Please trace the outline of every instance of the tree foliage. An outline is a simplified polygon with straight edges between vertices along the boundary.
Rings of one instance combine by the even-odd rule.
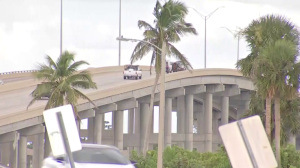
[[[35,78],[42,81],[42,83],[37,85],[36,89],[31,93],[33,98],[29,104],[28,107],[32,105],[36,101],[40,100],[40,98],[45,96],[49,96],[45,109],[48,109],[65,105],[66,104],[71,104],[74,110],[76,117],[78,117],[77,108],[76,109],[77,102],[80,98],[85,99],[94,104],[92,100],[91,100],[83,93],[78,89],[97,89],[97,85],[93,81],[89,72],[85,70],[78,72],[78,68],[83,65],[89,65],[86,61],[74,61],[75,55],[67,51],[66,51],[54,62],[50,56],[46,56],[47,64],[39,64],[38,71],[34,73]]]
[[[187,58],[175,47],[173,43],[181,42],[181,37],[189,34],[194,35],[198,35],[196,30],[191,23],[187,23],[185,20],[186,15],[188,14],[188,10],[185,4],[179,1],[169,0],[165,4],[161,4],[158,0],[154,9],[153,14],[155,18],[153,26],[145,21],[141,20],[138,21],[138,27],[145,30],[143,34],[144,38],[143,40],[151,43],[161,48],[163,40],[166,44],[166,55],[169,57],[173,57],[179,60],[183,63],[184,67],[189,70],[193,68]],[[142,42],[139,42],[134,49],[131,58],[131,64],[145,57],[148,53],[152,51],[152,55],[150,64],[151,66],[155,65],[156,74],[160,74],[161,68],[161,51],[154,47],[146,44]]]
[[[163,167],[166,168],[231,168],[231,164],[225,149],[222,146],[220,150],[213,153],[208,152],[206,153],[200,153],[196,151],[189,151],[176,146],[172,147],[173,148],[167,147],[165,150],[163,156],[164,157],[163,162]],[[295,149],[296,146],[288,145],[281,149],[281,161],[282,159],[281,166],[283,168],[300,168],[300,152]],[[146,157],[139,156],[136,151],[132,151],[130,159],[137,162],[136,168],[151,168],[156,167],[157,157],[157,153],[156,149],[151,151],[148,151]]]

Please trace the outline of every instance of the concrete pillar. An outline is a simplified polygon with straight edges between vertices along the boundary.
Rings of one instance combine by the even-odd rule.
[[[41,168],[42,166],[42,162],[44,158],[44,134],[36,134],[38,135],[34,135],[33,148],[33,168]]]
[[[249,108],[250,101],[242,101],[241,103],[243,104],[240,104],[237,108],[237,119],[235,120],[237,120],[241,119],[246,112]]]
[[[94,117],[90,117],[92,118],[88,118],[88,131],[87,129],[88,133],[88,138],[86,142],[89,143],[94,143]]]
[[[133,132],[134,128],[133,130],[134,124],[134,109],[130,109],[129,111],[128,109],[128,134],[133,134]]]
[[[101,113],[97,113],[95,114],[94,123],[94,143],[97,144],[101,144],[102,142],[102,134],[104,127],[104,115],[106,115]]]
[[[181,97],[177,97],[177,133],[180,134],[185,134],[185,116],[186,118],[185,113],[185,96],[179,96]],[[179,147],[185,148],[184,147],[185,142],[181,142],[177,143]]]
[[[164,129],[165,127],[164,136],[164,146],[165,148],[169,146],[170,148],[172,145],[172,98],[166,98],[165,103],[165,122]]]
[[[229,114],[229,97],[222,97],[221,104],[221,121],[222,125],[228,124]]]
[[[115,111],[114,114],[114,120],[115,118],[114,123],[114,145],[121,150],[123,150],[123,115],[124,111]]]
[[[192,151],[193,149],[193,95],[186,95],[185,98],[185,103],[186,121],[185,139],[185,149],[188,150]]]
[[[10,152],[10,156],[9,154],[10,158],[9,164],[10,168],[17,168],[16,164],[17,162],[16,158],[17,152],[16,154],[16,149],[13,148],[13,142],[11,142],[9,146]]]
[[[10,154],[14,152],[9,150],[11,149],[11,143],[4,143],[6,144],[1,144],[0,148],[1,152],[1,160],[0,164],[1,163],[4,165],[8,165],[10,162]]]
[[[205,152],[212,152],[212,107],[213,95],[210,93],[206,93],[205,96],[204,104],[205,112],[204,110],[205,120]]]
[[[196,121],[197,125],[197,134],[202,135],[204,135],[205,130],[204,119],[204,113],[203,111],[201,112],[197,112],[196,115],[197,123]]]
[[[139,102],[138,107],[136,107],[134,111],[135,111],[134,114],[134,134],[140,134],[140,126],[141,128],[140,123],[141,116],[140,113],[140,108],[141,104]]]
[[[20,136],[19,143],[19,147],[18,162],[18,168],[27,168],[27,151],[26,153],[27,149],[27,137],[25,136]]]
[[[51,151],[51,148],[49,139],[47,131],[47,129],[45,129],[44,138],[45,136],[44,140],[45,138],[44,142],[45,140],[44,145],[44,158],[47,158],[49,155]]]
[[[139,102],[138,107],[135,108],[134,111],[134,134],[136,134],[140,135],[140,126],[141,128],[140,123],[141,117],[140,112],[140,108],[141,104]],[[140,149],[140,148],[141,147],[134,147],[134,150],[138,152],[142,151]]]
[[[296,148],[296,135],[290,134],[289,136],[288,143],[295,146]]]
[[[145,135],[147,126],[147,121],[149,117],[150,111],[149,113],[150,109],[148,108],[150,108],[149,104],[139,104],[141,105],[140,108],[140,117],[141,115],[140,121],[140,125],[141,123],[140,128],[140,152],[142,153],[144,146]]]

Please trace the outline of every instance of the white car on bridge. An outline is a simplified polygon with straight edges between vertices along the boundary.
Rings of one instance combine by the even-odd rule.
[[[135,162],[131,162],[123,155],[121,153],[116,147],[106,145],[92,144],[82,144],[82,149],[78,151],[72,152],[73,157],[75,165],[76,168],[102,168],[100,167],[109,168],[135,168]],[[55,157],[50,154],[49,158],[44,159],[43,163],[42,168],[69,168],[70,166],[65,162],[65,158],[63,157]]]
[[[133,78],[137,80],[138,79],[142,79],[142,71],[139,67],[138,65],[125,65],[124,68],[123,75],[124,79],[126,79]]]
[[[0,85],[4,85],[4,83],[1,79],[0,81]]]

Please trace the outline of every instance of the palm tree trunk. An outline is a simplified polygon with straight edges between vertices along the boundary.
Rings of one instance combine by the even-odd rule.
[[[269,97],[267,97],[266,100],[266,112],[265,121],[266,133],[268,138],[271,144],[271,100],[273,100]]]
[[[282,167],[281,166],[281,162],[280,149],[280,134],[281,124],[280,107],[280,99],[279,97],[275,97],[275,143],[276,153],[276,157],[278,164],[278,168]]]
[[[148,150],[149,137],[151,128],[150,128],[152,124],[151,124],[153,116],[154,104],[154,96],[157,84],[158,84],[158,82],[160,75],[158,74],[156,74],[155,82],[154,83],[151,94],[150,105],[149,117],[147,121],[146,120],[147,124],[145,135],[144,144],[142,152],[143,156],[146,157],[146,154]]]

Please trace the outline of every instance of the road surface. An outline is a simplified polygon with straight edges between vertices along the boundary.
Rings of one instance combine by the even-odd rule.
[[[28,105],[31,100],[32,99],[30,94],[35,88],[35,86],[31,86],[33,87],[29,87],[21,89],[5,92],[0,93],[0,116],[2,116],[14,113],[26,109]],[[121,72],[115,72],[117,73],[101,74],[92,75],[93,81],[97,83],[98,90],[100,90],[126,83],[129,83],[137,81],[135,80],[124,80],[123,77],[123,73]],[[33,108],[41,105],[45,105],[47,101],[48,100],[41,100],[36,102],[29,108]],[[149,71],[143,71],[143,76],[142,80],[146,79],[151,77]],[[94,89],[91,89],[87,90],[83,90],[83,93],[89,93],[95,91]],[[154,75],[151,76],[154,77]]]

